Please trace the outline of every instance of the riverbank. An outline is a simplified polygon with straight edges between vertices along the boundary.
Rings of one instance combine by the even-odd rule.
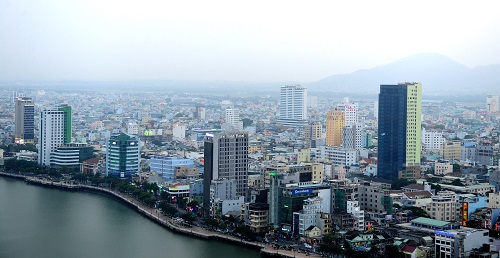
[[[293,251],[273,249],[272,245],[261,243],[245,241],[234,236],[224,234],[217,232],[209,231],[199,227],[190,226],[179,222],[174,219],[164,215],[158,209],[150,208],[134,199],[133,197],[111,189],[86,185],[57,182],[23,175],[0,172],[0,176],[15,178],[19,180],[23,180],[27,183],[50,188],[54,188],[72,191],[82,191],[91,192],[96,194],[105,195],[130,207],[157,224],[174,232],[181,234],[193,236],[198,238],[229,242],[235,244],[248,246],[254,248],[258,248],[263,256],[285,257],[306,257],[305,253],[298,253]],[[320,257],[319,255],[311,254],[310,257]]]

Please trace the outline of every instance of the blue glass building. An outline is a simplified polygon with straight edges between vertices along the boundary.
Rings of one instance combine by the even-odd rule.
[[[400,178],[413,179],[420,178],[420,155],[421,141],[420,137],[421,131],[421,84],[417,83],[403,83],[395,85],[380,85],[378,123],[378,168],[377,174],[379,178],[394,180]]]

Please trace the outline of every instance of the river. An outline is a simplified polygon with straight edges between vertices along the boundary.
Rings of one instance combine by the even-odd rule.
[[[237,257],[246,258],[261,257],[258,250],[237,245],[211,240],[203,240],[174,233],[154,223],[123,204],[117,202],[107,197],[85,192],[71,192],[28,185],[21,181],[13,179],[0,177],[0,257],[108,257],[151,257],[214,258]]]

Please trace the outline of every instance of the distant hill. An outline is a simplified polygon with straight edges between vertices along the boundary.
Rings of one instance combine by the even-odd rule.
[[[321,91],[323,90],[341,92],[359,92],[374,93],[379,91],[379,84],[394,84],[400,82],[421,82],[423,85],[423,90],[426,94],[482,92],[487,92],[498,93],[500,90],[500,64],[480,66],[471,69],[442,55],[436,54],[419,54],[404,58],[392,63],[370,69],[359,70],[350,74],[333,75],[319,81],[307,84],[308,89]]]

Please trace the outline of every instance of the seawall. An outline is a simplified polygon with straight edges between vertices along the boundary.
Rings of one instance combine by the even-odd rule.
[[[0,176],[14,178],[20,180],[24,180],[26,183],[49,188],[55,188],[68,191],[84,191],[107,196],[132,208],[142,215],[153,221],[159,225],[174,232],[199,238],[229,242],[235,244],[248,246],[254,248],[258,248],[263,256],[270,257],[306,257],[305,253],[298,253],[291,251],[278,249],[274,249],[271,245],[267,244],[247,241],[236,237],[206,230],[200,227],[186,225],[175,220],[163,214],[157,209],[151,208],[134,199],[133,197],[123,193],[106,188],[77,184],[70,184],[62,182],[57,182],[23,175],[0,172]],[[307,257],[321,257],[316,254],[312,254]]]

